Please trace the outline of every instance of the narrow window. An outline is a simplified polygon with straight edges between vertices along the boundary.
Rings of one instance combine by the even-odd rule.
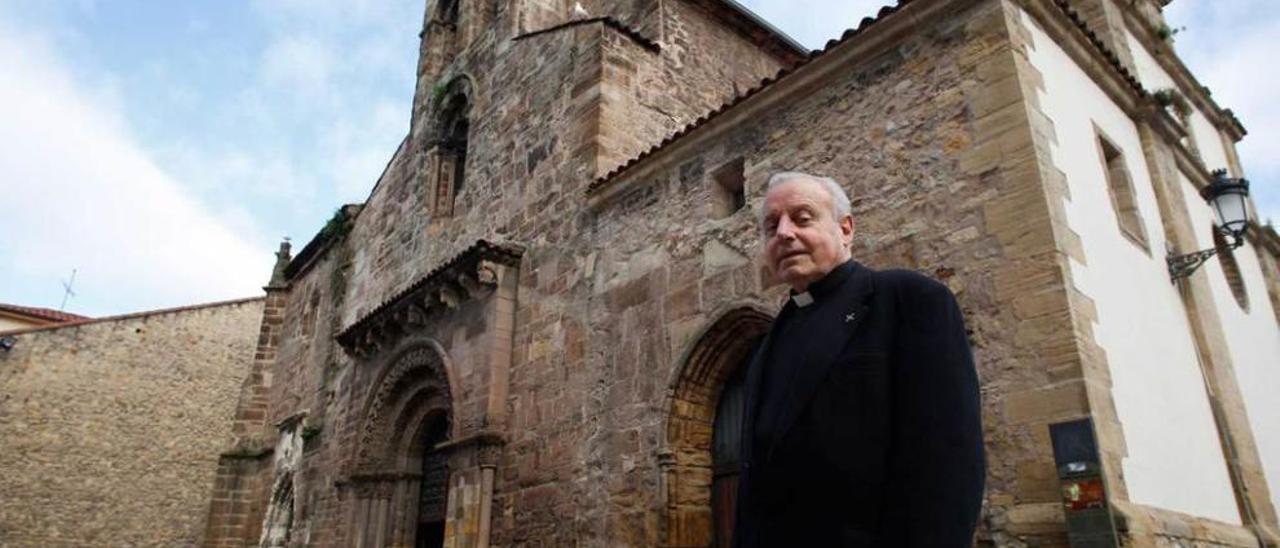
[[[1138,208],[1135,192],[1123,154],[1118,147],[1099,134],[1098,143],[1104,166],[1105,176],[1113,208],[1116,213],[1120,231],[1129,239],[1145,251],[1150,250],[1143,222]]]
[[[1222,272],[1234,298],[1243,311],[1249,311],[1249,303],[1245,285],[1238,263],[1230,244],[1219,228],[1215,226],[1213,232],[1213,239]]]
[[[437,13],[437,17],[440,22],[453,27],[457,26],[459,15],[459,6],[460,0],[441,0]]]
[[[434,167],[430,179],[432,191],[429,202],[432,213],[439,217],[453,216],[455,200],[464,188],[466,176],[465,169],[468,153],[469,115],[470,105],[465,81],[456,81],[445,93],[441,108],[436,119],[436,135],[433,148],[429,151],[429,157]]]
[[[713,172],[711,178],[711,201],[713,217],[718,219],[727,217],[742,209],[746,203],[744,183],[744,160],[739,158],[722,165]]]

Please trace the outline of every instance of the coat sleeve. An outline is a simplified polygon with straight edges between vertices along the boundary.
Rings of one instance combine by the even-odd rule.
[[[896,546],[940,548],[971,546],[983,495],[985,468],[978,381],[963,318],[953,295],[944,285],[920,276],[915,283],[903,284],[898,300],[898,329],[892,361],[892,433],[881,534]]]

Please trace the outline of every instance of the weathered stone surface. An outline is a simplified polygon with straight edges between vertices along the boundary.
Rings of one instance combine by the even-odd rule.
[[[261,298],[18,333],[12,349],[0,353],[0,473],[0,543],[6,546],[190,546],[201,542],[219,452],[228,445],[228,420],[235,412],[237,389],[247,375],[263,310]]]
[[[1107,355],[1092,337],[1097,308],[1072,282],[1070,264],[1089,260],[1063,218],[1068,186],[1049,155],[1056,128],[1037,106],[1044,79],[1026,59],[1027,36],[1011,0],[925,0],[913,2],[802,68],[588,190],[587,186],[795,59],[758,45],[718,17],[716,2],[583,1],[591,16],[569,20],[557,0],[468,3],[455,25],[428,18],[411,131],[350,228],[291,280],[273,347],[259,353],[275,359],[247,391],[270,402],[241,412],[268,432],[299,415],[312,433],[297,464],[292,545],[406,544],[413,506],[400,504],[417,485],[412,465],[432,450],[446,453],[450,472],[447,546],[705,546],[712,541],[713,423],[722,386],[738,371],[785,293],[752,258],[759,246],[754,210],[773,171],[800,170],[833,176],[851,193],[858,226],[854,254],[874,268],[913,268],[937,277],[954,290],[967,320],[982,382],[989,466],[987,502],[979,541],[1000,545],[1063,546],[1066,540],[1047,425],[1060,420],[1094,417],[1113,498],[1127,498],[1119,464],[1126,451],[1111,399]],[[385,304],[479,239],[517,243],[525,251],[491,292],[470,292],[463,283],[429,302],[395,302],[402,315],[378,316]],[[237,496],[215,496],[210,526],[226,546],[256,542],[256,506],[273,480],[268,466],[224,458],[219,484]],[[459,88],[470,105],[465,177],[448,208],[439,208],[440,141],[441,102]],[[741,211],[712,213],[719,168],[741,164],[747,205]],[[429,448],[419,436],[423,413],[442,408],[449,418],[446,442]],[[404,373],[397,359],[408,352],[435,353],[435,375]],[[364,352],[347,353],[332,338],[359,321]],[[1241,529],[1195,523],[1191,537],[1237,536]],[[1186,532],[1152,519],[1143,540]],[[1079,47],[1094,47],[1078,35],[1063,35]]]

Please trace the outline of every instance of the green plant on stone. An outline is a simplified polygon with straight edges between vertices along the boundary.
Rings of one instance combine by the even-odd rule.
[[[1161,24],[1155,31],[1158,38],[1163,41],[1169,42],[1173,41],[1174,37],[1179,33],[1186,30],[1186,27],[1172,28],[1165,24]]]
[[[346,235],[350,228],[350,219],[345,207],[339,207],[321,230],[319,236],[323,240],[336,239]]]
[[[438,104],[443,100],[448,90],[448,85],[446,84],[444,79],[435,84],[432,91],[433,95],[433,103]]]
[[[1156,103],[1162,107],[1167,108],[1171,108],[1180,116],[1187,115],[1190,111],[1190,106],[1185,98],[1173,88],[1164,88],[1154,92],[1152,96]]]

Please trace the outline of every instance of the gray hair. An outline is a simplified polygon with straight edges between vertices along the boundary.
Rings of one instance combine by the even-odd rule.
[[[786,182],[799,179],[807,180],[817,183],[830,195],[836,220],[842,218],[846,215],[852,215],[851,201],[845,189],[832,178],[817,176],[801,172],[780,172],[772,175],[768,180],[766,187],[766,192],[771,189]],[[758,222],[763,223],[764,211],[763,207],[757,212]]]

